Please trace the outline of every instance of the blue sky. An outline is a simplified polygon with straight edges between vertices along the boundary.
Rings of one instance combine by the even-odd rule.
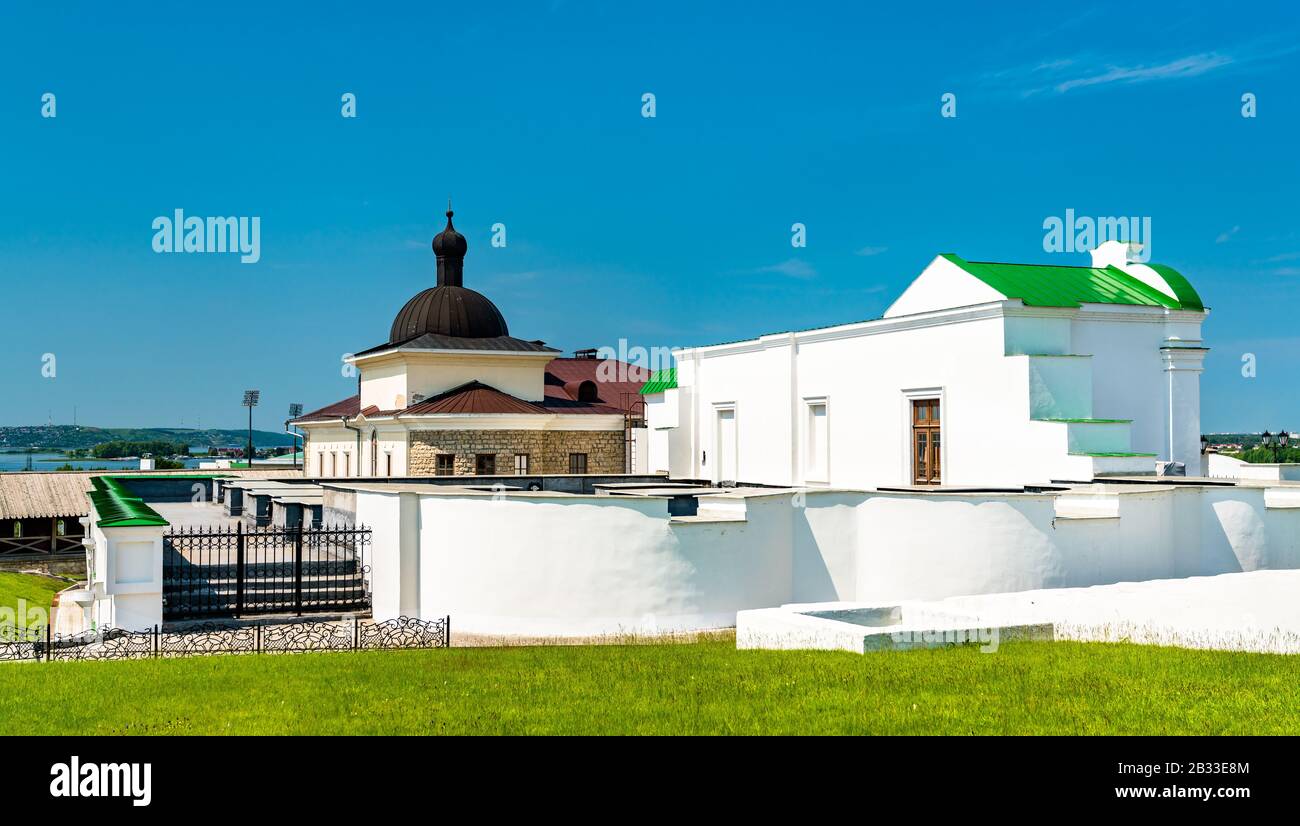
[[[464,281],[496,301],[516,335],[567,349],[604,345],[685,346],[877,316],[937,252],[973,259],[1086,264],[1086,256],[1044,253],[1042,221],[1051,215],[1150,216],[1154,260],[1178,267],[1214,309],[1204,331],[1211,350],[1202,384],[1206,430],[1300,428],[1300,198],[1299,13],[1285,4],[904,4],[900,5],[550,3],[444,4],[398,12],[351,4],[191,7],[5,4],[0,26],[0,424],[69,423],[114,426],[242,426],[241,390],[260,387],[259,427],[276,428],[293,400],[314,408],[355,392],[338,368],[341,354],[381,343],[398,308],[435,278],[430,242],[450,194],[470,248]],[[153,253],[151,221],[180,207],[189,215],[260,216],[261,261],[242,265],[236,255]],[[807,248],[790,247],[792,222],[807,225]],[[339,116],[343,92],[357,95],[357,118]],[[940,118],[940,97],[957,95],[957,118]],[[493,223],[507,225],[507,247],[490,247]],[[43,93],[56,94],[57,118],[41,118]],[[1241,96],[1257,95],[1258,117],[1241,117]],[[644,92],[656,95],[656,118],[640,117]],[[1257,377],[1241,376],[1242,354],[1256,354]],[[57,356],[55,379],[41,376],[44,353]]]

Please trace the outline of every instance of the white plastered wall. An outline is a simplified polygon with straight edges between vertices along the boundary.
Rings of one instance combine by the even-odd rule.
[[[402,494],[417,503],[395,519],[396,495],[358,491],[357,520],[376,525],[374,560],[375,613],[378,620],[409,612],[428,618],[451,614],[458,630],[488,634],[579,635],[708,628],[730,625],[737,610],[801,602],[923,599],[1300,567],[1300,495],[1292,488],[1169,486],[1108,486],[1055,494],[916,494],[833,490],[723,496],[716,503],[730,502],[726,518],[668,519],[664,499],[529,494],[489,495],[450,492]],[[399,542],[413,543],[415,556],[393,550]]]

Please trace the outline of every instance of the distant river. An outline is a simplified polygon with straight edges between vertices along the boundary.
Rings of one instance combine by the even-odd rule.
[[[139,469],[139,459],[126,460],[120,459],[69,459],[61,454],[36,452],[31,455],[33,471],[51,471],[68,464],[79,470],[106,468],[113,470]],[[24,453],[0,453],[0,472],[22,471],[26,469],[28,455]],[[185,468],[197,468],[203,456],[184,460]]]

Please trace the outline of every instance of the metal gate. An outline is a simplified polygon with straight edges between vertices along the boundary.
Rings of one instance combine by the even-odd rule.
[[[245,529],[241,522],[232,528],[212,527],[174,528],[164,535],[163,586],[163,617],[168,620],[263,614],[318,612],[353,612],[369,610],[370,598],[366,550],[371,540],[371,530],[365,527],[283,528],[272,527]]]

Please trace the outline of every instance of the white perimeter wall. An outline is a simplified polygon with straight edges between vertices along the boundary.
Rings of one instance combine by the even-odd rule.
[[[547,495],[404,494],[411,506],[401,512],[398,495],[358,491],[357,521],[375,526],[372,581],[376,619],[408,614],[431,618],[451,613],[457,630],[490,634],[575,635],[709,628],[733,625],[736,611],[799,602],[923,599],[1283,568],[1300,568],[1300,493],[1290,488],[1162,487],[1115,493],[1113,487],[1097,493],[1088,518],[1063,516],[1063,501],[1052,495],[889,494],[845,491],[778,492],[761,496],[726,495],[715,500],[731,503],[740,519],[668,519],[663,499]]]

